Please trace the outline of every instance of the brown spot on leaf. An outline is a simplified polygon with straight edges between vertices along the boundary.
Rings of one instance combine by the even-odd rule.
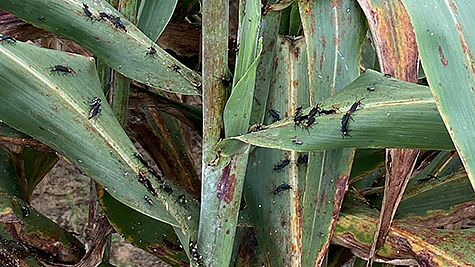
[[[453,12],[457,15],[458,15],[458,10],[454,2],[450,2],[450,4],[449,4]]]
[[[432,254],[427,251],[419,251],[415,256],[415,258],[421,267],[433,267],[440,266],[437,262],[432,259]]]
[[[470,63],[471,71],[472,71],[472,75],[475,75],[475,68],[473,55],[468,47],[464,37],[463,32],[462,26],[458,23],[456,25],[459,33],[459,37],[462,47],[463,51],[469,59]],[[440,48],[439,49],[440,51]]]
[[[235,174],[230,175],[232,167],[233,167],[235,160],[234,162],[234,158],[223,170],[223,173],[217,185],[218,186],[217,195],[218,199],[223,200],[227,203],[229,204],[233,199],[234,192],[236,183],[236,179]]]
[[[441,46],[439,44],[439,52],[442,64],[445,66],[449,65],[448,64],[448,60],[446,59]]]

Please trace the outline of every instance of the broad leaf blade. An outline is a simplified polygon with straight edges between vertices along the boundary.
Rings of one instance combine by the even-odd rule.
[[[235,139],[258,146],[301,151],[321,150],[352,147],[365,148],[394,147],[405,148],[405,147],[431,149],[453,149],[453,145],[438,113],[431,94],[427,87],[417,85],[386,77],[373,71],[368,70],[338,94],[323,101],[321,107],[326,108],[339,104],[341,110],[348,110],[354,100],[352,96],[357,95],[366,98],[362,101],[363,105],[352,117],[354,121],[350,120],[349,127],[351,137],[342,138],[341,131],[340,132],[342,113],[317,117],[315,125],[307,131],[295,127],[291,118],[276,123],[266,130],[235,137]],[[302,140],[303,144],[297,147],[291,141],[296,138]],[[371,92],[366,89],[370,86],[374,86],[376,90]],[[306,109],[304,113],[310,111]]]
[[[152,41],[156,42],[168,23],[173,14],[175,8],[177,3],[177,0],[158,1],[154,0],[141,0],[137,21],[138,19],[137,27],[143,31]]]
[[[27,44],[18,43],[11,46],[0,46],[0,66],[2,70],[0,76],[3,86],[0,90],[0,119],[17,129],[49,145],[64,155],[85,173],[102,185],[118,200],[139,211],[146,211],[149,216],[170,224],[192,231],[192,221],[198,219],[198,215],[192,212],[188,213],[185,208],[175,202],[176,196],[182,194],[178,188],[173,196],[159,190],[157,199],[158,204],[152,207],[144,200],[144,196],[151,193],[138,181],[138,172],[145,167],[133,155],[137,151],[116,119],[108,105],[102,105],[102,111],[98,116],[88,119],[91,107],[87,102],[94,97],[103,98],[102,93],[92,60],[58,51],[46,50]],[[76,75],[56,75],[51,73],[48,67],[59,61],[75,67]],[[157,189],[157,182],[147,172],[146,175]]]
[[[298,210],[300,206],[301,188],[299,177],[306,174],[306,166],[296,167],[295,163],[298,156],[296,152],[256,148],[250,155],[247,170],[244,191],[247,207],[251,216],[264,260],[270,266],[296,266],[300,260],[301,252],[296,252],[292,248],[299,247],[300,235]],[[267,111],[274,108],[282,117],[293,112],[298,104],[308,105],[309,92],[307,88],[306,44],[302,38],[276,36],[278,37],[269,41],[275,43],[276,47],[275,52],[274,67],[271,78],[267,84],[269,93],[267,105],[265,109],[265,116],[264,123],[271,123],[274,119]],[[274,171],[275,166],[282,164],[285,160],[289,160],[289,164]],[[285,188],[287,183],[292,189]],[[280,255],[273,258],[269,255]],[[255,107],[254,109],[262,109],[262,107]],[[266,67],[264,64],[259,67]],[[267,89],[261,88],[264,92]]]
[[[48,30],[54,33],[72,40],[88,49],[114,69],[127,77],[166,91],[184,94],[200,94],[196,87],[200,87],[200,77],[195,73],[169,55],[148,38],[133,24],[125,20],[121,14],[105,1],[95,1],[87,0],[79,2],[73,1],[24,0],[26,1],[4,1],[0,4],[1,8],[14,14],[40,28]],[[85,14],[82,8],[83,2],[88,5],[95,18],[99,18],[99,12],[104,12],[120,18],[126,26],[127,32],[115,27],[113,23],[103,20],[92,22]],[[157,53],[153,56],[147,54],[151,45],[156,49]]]
[[[117,231],[129,242],[135,246],[143,249],[153,254],[166,262],[172,266],[182,266],[189,264],[188,259],[183,249],[180,244],[172,226],[156,220],[136,211],[114,199],[111,195],[99,188],[98,189],[98,195],[102,196],[99,200],[101,207],[107,214],[107,218]]]
[[[353,1],[299,1],[300,12],[304,31],[306,36],[309,77],[310,104],[314,107],[322,100],[334,95],[341,90],[359,76],[359,65],[361,49],[367,28],[361,8]],[[333,149],[328,151],[310,153],[309,162],[309,168],[305,187],[304,210],[302,232],[302,251],[310,251],[314,253],[302,253],[302,266],[312,266],[321,265],[326,255],[343,199],[351,169],[351,165],[354,155],[354,149]]]
[[[303,253],[302,258],[303,266],[311,266],[320,265],[326,254],[333,234],[333,230],[337,221],[340,208],[347,188],[347,184],[353,160],[355,150],[330,150],[322,152],[310,152],[308,174],[306,178],[303,209],[303,214],[302,243],[304,247],[305,251],[312,251],[315,253]],[[335,164],[337,162],[342,164]]]
[[[456,1],[427,0],[419,1],[403,0],[414,27],[422,63],[429,84],[433,93],[440,113],[459,153],[474,188],[475,188],[475,150],[474,146],[475,130],[475,96],[472,91],[475,86],[475,69],[472,52],[475,48],[475,41],[472,30],[475,22],[475,17],[472,15],[475,9],[475,2],[454,0]]]

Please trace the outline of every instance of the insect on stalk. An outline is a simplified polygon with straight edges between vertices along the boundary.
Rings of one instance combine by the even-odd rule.
[[[313,117],[320,112],[321,109],[320,108],[318,105],[318,104],[314,106],[310,111],[308,115],[309,118]]]
[[[359,100],[354,101],[356,102],[354,103],[353,103],[349,110],[350,113],[352,113],[356,111],[359,105],[361,105],[361,100],[363,100],[366,98],[363,98]]]
[[[302,145],[303,143],[304,142],[298,139],[293,139],[292,142],[294,145]]]
[[[279,164],[274,166],[274,172],[277,171],[282,171],[283,168],[287,166],[290,162],[290,160],[286,159],[284,160]]]
[[[149,167],[148,163],[143,157],[140,153],[134,153],[133,155],[144,165],[147,167]]]
[[[298,106],[300,107],[297,107],[295,111],[294,116],[296,116],[300,115],[303,108],[303,106]]]
[[[280,121],[280,119],[281,119],[279,114],[275,109],[271,109],[270,108],[269,113],[272,117],[274,122]]]
[[[112,19],[112,23],[115,25],[116,29],[119,28],[123,29],[126,33],[127,31],[126,26],[124,24],[121,20],[120,17],[115,17],[113,18]]]
[[[304,155],[299,155],[299,158],[298,156],[296,166],[298,167],[303,164],[307,165],[308,163],[308,155],[306,154],[302,154]]]
[[[347,128],[350,117],[350,111],[347,111],[343,117],[342,120],[341,133],[342,131],[342,138],[344,138],[344,136],[348,136],[350,137],[352,136],[348,134],[348,130]]]
[[[89,119],[90,119],[96,116],[100,112],[101,100],[100,98],[96,97],[94,98],[93,98],[90,104],[92,107],[89,113],[88,118]]]
[[[150,181],[142,172],[142,170],[139,170],[139,182],[141,182],[153,196],[157,196],[157,193],[155,189]]]
[[[110,21],[112,20],[111,16],[104,12],[100,12],[99,15],[99,19],[97,20],[101,20]]]
[[[52,67],[51,66],[50,70],[52,74],[58,73],[62,72],[64,76],[65,75],[69,73],[73,75],[77,73],[71,68],[67,66],[61,65],[56,65]]]
[[[305,120],[308,119],[308,115],[298,115],[294,117],[294,120],[295,126],[300,126],[300,123]]]
[[[14,38],[10,35],[6,34],[2,34],[2,36],[0,38],[0,43],[1,41],[3,45],[3,41],[8,41],[9,43],[14,42],[12,43],[16,43],[16,39]]]
[[[173,193],[173,191],[172,187],[169,186],[165,184],[161,184],[163,185],[160,185],[160,188],[165,192],[169,194],[169,195]]]
[[[177,198],[177,201],[176,202],[182,205],[184,205],[188,202],[185,195],[183,193],[181,196],[180,194]]]
[[[89,20],[90,18],[93,23],[95,19],[95,18],[92,13],[89,9],[89,6],[87,4],[83,3],[83,10],[84,12],[88,18]]]
[[[144,196],[144,199],[148,202],[150,206],[153,206],[155,204],[153,200],[148,196]]]
[[[280,185],[274,190],[274,195],[275,195],[283,191],[292,189],[292,187],[288,184],[286,183],[284,183]]]
[[[221,75],[219,78],[224,87],[227,88],[231,85],[233,81],[232,77],[228,77],[224,75]]]
[[[150,55],[152,58],[156,58],[155,57],[157,53],[157,51],[152,45],[150,48],[149,46],[149,51],[147,51],[146,56],[146,57]]]
[[[332,108],[328,110],[323,110],[325,109],[320,110],[319,114],[320,113],[322,113],[326,115],[336,114],[337,110],[339,111],[338,107],[334,105],[332,105]]]
[[[313,116],[311,117],[309,117],[309,118],[305,124],[303,126],[309,133],[309,130],[308,130],[315,122],[315,117]]]

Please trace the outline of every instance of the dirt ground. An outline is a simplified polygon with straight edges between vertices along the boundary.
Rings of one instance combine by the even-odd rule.
[[[35,189],[32,200],[32,206],[40,212],[67,230],[78,234],[78,239],[83,242],[85,238],[85,230],[88,214],[89,178],[80,174],[71,163],[61,158],[56,165]],[[159,267],[170,266],[153,255],[128,243],[117,234],[113,234],[112,240],[111,263],[118,267],[141,266],[155,266]]]

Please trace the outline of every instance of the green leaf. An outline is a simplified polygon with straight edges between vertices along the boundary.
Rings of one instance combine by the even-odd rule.
[[[280,12],[269,12],[266,16],[262,16],[262,27],[261,32],[263,41],[262,50],[256,72],[256,78],[254,92],[254,101],[252,107],[251,119],[249,124],[253,125],[257,123],[262,123],[267,112],[266,110],[269,91],[269,86],[271,82],[270,76],[272,75],[275,56],[275,47],[277,46],[275,41],[277,37],[279,28]]]
[[[309,161],[308,174],[305,178],[305,189],[303,199],[303,213],[302,242],[303,246],[302,261],[302,266],[313,266],[322,262],[326,254],[333,233],[333,229],[338,219],[338,215],[345,193],[354,155],[354,150],[341,149],[343,150],[333,150],[321,152],[309,152]],[[313,253],[305,253],[305,251],[313,251]],[[338,162],[341,164],[334,164]]]
[[[254,61],[250,66],[248,70],[235,86],[233,86],[233,90],[227,102],[223,113],[225,126],[226,136],[233,136],[240,135],[247,132],[249,126],[252,108],[257,64],[259,63],[259,59],[262,48],[262,38],[258,44],[259,48],[258,54]]]
[[[238,215],[239,207],[241,200],[244,181],[245,169],[248,164],[248,158],[250,146],[246,145],[230,157],[220,157],[216,166],[206,168],[203,173],[207,178],[208,184],[204,184],[202,187],[208,189],[203,191],[201,198],[202,206],[200,216],[199,238],[203,245],[199,249],[200,254],[203,256],[207,266],[225,266],[229,265],[232,253]]]
[[[151,253],[163,260],[172,266],[183,266],[189,263],[188,259],[174,231],[174,227],[149,217],[132,209],[117,201],[109,194],[99,188],[98,194],[102,197],[98,199],[102,209],[106,212],[108,220],[121,235],[129,242],[135,246]]]
[[[99,97],[105,103],[93,61],[80,56],[40,48],[18,42],[17,44],[0,46],[0,80],[3,85],[0,89],[0,119],[11,126],[27,134],[57,150],[75,164],[78,168],[104,187],[116,199],[133,208],[161,221],[180,227],[186,232],[195,230],[198,218],[197,207],[187,209],[176,202],[176,197],[184,192],[176,188],[172,196],[158,189],[157,205],[151,207],[143,197],[151,193],[138,180],[138,171],[144,172],[155,188],[159,188],[157,182],[134,155],[137,151],[107,104],[103,104],[101,113],[88,120],[91,107],[88,103],[93,97]],[[74,68],[75,74],[60,75],[52,73],[49,68],[59,61]]]
[[[453,145],[438,113],[431,94],[427,87],[421,86],[390,78],[386,78],[382,74],[368,70],[338,94],[323,101],[321,107],[326,108],[339,104],[341,110],[348,110],[355,100],[353,96],[363,99],[363,105],[353,114],[348,127],[351,137],[342,138],[340,129],[342,114],[323,116],[316,117],[315,125],[306,131],[295,126],[292,118],[285,119],[270,126],[269,129],[232,138],[258,146],[290,150],[307,151],[354,147],[361,148],[379,148],[384,147],[434,149],[453,149]],[[303,141],[302,145],[296,146],[291,141],[296,138]],[[376,87],[375,91],[367,91],[368,86]],[[221,142],[223,148],[226,142]],[[304,113],[309,112],[308,108]]]
[[[12,13],[36,26],[72,40],[93,52],[97,57],[122,74],[127,77],[160,89],[166,91],[184,94],[199,94],[197,87],[201,85],[200,76],[192,71],[172,57],[148,38],[134,25],[128,21],[108,3],[104,1],[95,1],[87,0],[78,2],[39,0],[26,0],[24,1],[4,1],[0,4],[0,8]],[[99,11],[121,18],[126,27],[127,31],[117,28],[111,23],[105,20],[95,21],[99,16]],[[95,19],[91,21],[85,14],[83,10],[83,3],[87,4]],[[158,51],[154,56],[147,54],[151,45]],[[55,64],[64,64],[64,62],[56,62]]]
[[[298,177],[305,176],[306,170],[305,166],[297,168],[295,164],[298,156],[296,152],[256,148],[249,156],[249,160],[244,187],[244,194],[247,206],[257,237],[260,248],[261,256],[266,265],[273,266],[293,266],[299,261],[300,253],[295,253],[293,248],[298,246],[299,216],[297,211],[300,206],[299,190],[303,190]],[[254,109],[265,110],[264,123],[274,121],[268,110],[273,109],[283,116],[298,105],[308,103],[308,97],[309,93],[307,84],[306,45],[303,38],[299,38],[276,36],[269,36],[275,39],[268,40],[269,43],[275,43],[275,59],[260,66],[260,73],[265,73],[265,68],[272,69],[267,77],[262,77],[260,84],[269,86],[267,88],[258,88],[263,92],[268,91],[269,96],[263,96],[259,99],[267,102],[266,106],[253,107]],[[274,170],[275,165],[281,165],[285,159],[291,161],[279,171]],[[276,189],[282,185],[281,191],[274,194]],[[227,150],[236,144],[228,143]],[[284,184],[288,184],[292,189],[286,188]],[[274,26],[269,24],[271,33]],[[269,255],[278,255],[278,257],[269,257]]]
[[[467,171],[473,187],[475,188],[475,149],[474,145],[475,121],[475,97],[473,93],[475,86],[475,66],[472,53],[475,49],[475,40],[473,36],[473,27],[475,20],[473,13],[475,9],[475,2],[454,0],[449,2],[438,0],[425,0],[421,1],[403,0],[412,22],[415,32],[422,64],[438,108],[458,152]]]
[[[417,181],[417,178],[414,183],[409,184],[398,208],[398,214],[397,219],[408,223],[430,227],[438,227],[460,221],[465,218],[469,218],[472,213],[471,210],[475,202],[475,195],[466,174],[464,170],[460,170],[447,177],[440,177],[439,180]]]
[[[143,31],[152,41],[156,42],[168,23],[172,16],[178,0],[159,1],[151,0],[142,0],[140,4],[137,20],[138,20],[137,27]]]
[[[44,177],[55,165],[59,158],[54,152],[49,152],[39,151],[33,148],[27,148],[22,149],[22,153],[18,156],[22,158],[23,167],[20,169],[24,171],[24,175],[28,182],[27,193],[27,200],[31,199],[34,190],[36,186]]]

